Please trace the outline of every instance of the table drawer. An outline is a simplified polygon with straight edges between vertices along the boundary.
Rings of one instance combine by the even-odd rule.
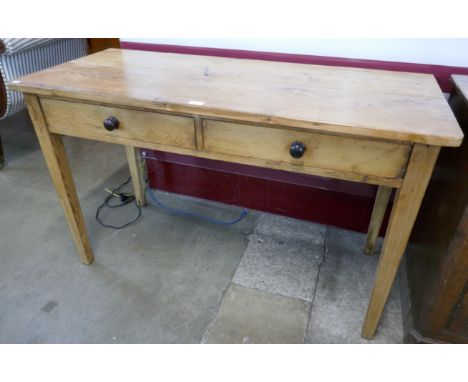
[[[411,149],[410,144],[356,138],[304,131],[300,131],[269,127],[208,120],[203,120],[203,137],[204,147],[206,151],[287,163],[299,166],[306,166],[388,178],[400,178],[404,173]],[[290,152],[291,144],[296,141],[303,143],[306,149],[302,157],[297,159],[293,158]]]
[[[89,104],[48,99],[43,98],[41,103],[50,132],[126,144],[124,139],[134,140],[189,149],[196,149],[194,120],[189,117],[177,116],[151,112]],[[116,117],[119,121],[118,128],[111,131],[106,130],[103,125],[103,121],[110,116]]]

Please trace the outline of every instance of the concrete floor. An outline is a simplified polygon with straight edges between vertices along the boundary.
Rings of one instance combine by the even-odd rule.
[[[363,255],[364,235],[335,228],[253,211],[240,223],[228,228],[170,214],[150,205],[143,210],[143,218],[138,223],[120,231],[101,228],[94,219],[95,210],[106,195],[103,187],[115,187],[129,177],[123,147],[70,138],[65,141],[96,260],[91,267],[80,263],[27,114],[24,112],[0,122],[0,130],[8,163],[0,173],[0,343],[335,343],[367,343],[359,335],[371,289],[378,256],[370,258]],[[395,285],[376,337],[371,343],[402,343],[403,335],[400,293]],[[170,205],[224,219],[231,219],[239,214],[239,208],[182,196],[158,193],[161,199]],[[135,212],[131,205],[115,214],[106,212],[103,216],[116,224],[131,217]]]

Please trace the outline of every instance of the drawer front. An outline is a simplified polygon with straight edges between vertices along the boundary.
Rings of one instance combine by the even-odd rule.
[[[303,131],[295,131],[283,129],[208,120],[203,120],[203,137],[204,147],[206,151],[287,163],[299,166],[306,166],[388,178],[400,178],[404,173],[412,145],[407,144],[355,138]],[[298,159],[293,158],[290,153],[291,144],[296,141],[302,142],[307,147],[302,157]]]
[[[125,139],[135,140],[189,149],[196,149],[194,120],[188,117],[176,116],[151,112],[88,104],[48,99],[41,99],[41,103],[50,132],[119,143],[125,143]],[[111,131],[106,130],[103,125],[103,121],[110,116],[115,116],[119,122],[118,128]]]

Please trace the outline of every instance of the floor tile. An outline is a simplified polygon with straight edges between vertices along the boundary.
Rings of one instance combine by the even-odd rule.
[[[307,243],[310,245],[323,246],[325,235],[327,228],[325,225],[318,224],[296,219],[293,219],[277,215],[262,213],[258,219],[255,228],[255,234],[268,237],[273,238],[279,241],[299,241]]]
[[[316,290],[316,296],[328,298],[336,298],[352,300],[359,299],[368,300],[373,288],[375,274],[379,257],[379,250],[372,256],[368,256],[364,255],[363,250],[366,236],[360,233],[331,227],[328,234],[327,243],[327,251],[325,258],[321,267]],[[388,303],[393,311],[401,311],[401,302],[398,287],[394,285]]]
[[[368,343],[372,344],[391,343],[403,343],[403,330],[401,312],[390,311],[389,309],[385,309],[375,337],[372,341],[361,338],[361,332],[362,326],[366,312],[368,299],[359,299],[351,300],[343,298],[325,298],[317,295],[312,305],[311,317],[306,338],[306,343],[326,344],[344,344],[351,343],[355,344]]]
[[[218,313],[210,329],[206,342],[211,343],[303,343],[308,319],[308,304],[301,300],[272,294],[257,290],[231,284],[225,294]]]
[[[279,241],[267,236],[249,235],[249,243],[233,279],[234,282],[243,286],[260,289],[269,292],[311,301],[312,299],[320,263],[323,257],[323,248],[303,241]]]

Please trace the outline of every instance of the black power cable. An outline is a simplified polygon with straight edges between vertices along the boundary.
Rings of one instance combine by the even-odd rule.
[[[137,222],[140,218],[142,214],[141,208],[136,202],[135,194],[119,192],[121,188],[129,183],[131,179],[131,175],[128,179],[116,188],[112,190],[106,189],[109,194],[101,205],[97,208],[95,218],[100,225],[107,228],[118,229],[122,229]],[[210,223],[218,225],[224,225],[226,226],[235,224],[242,220],[248,213],[245,208],[238,217],[229,221],[225,221],[213,218],[200,214],[167,206],[159,200],[149,186],[148,186],[147,190],[150,197],[154,204],[170,213],[183,216],[190,217]],[[113,225],[104,223],[99,216],[101,211],[104,207],[111,208],[117,208],[125,206],[133,202],[134,202],[138,212],[137,216],[132,220],[120,226]],[[110,202],[114,199],[119,199],[120,203],[114,204]],[[149,157],[145,155],[143,158],[156,160],[156,158]],[[148,179],[146,179],[144,183],[148,184]]]
[[[122,229],[130,225],[136,223],[140,219],[141,215],[141,207],[136,204],[136,200],[134,195],[129,193],[125,193],[119,192],[121,188],[129,183],[132,177],[129,177],[126,181],[113,190],[108,190],[109,194],[105,199],[103,203],[97,208],[95,217],[98,223],[102,226],[107,228],[118,229]],[[104,207],[111,208],[119,208],[127,205],[135,201],[135,205],[138,211],[136,218],[120,226],[116,226],[104,223],[99,216],[101,211]],[[121,203],[112,203],[110,202],[115,199],[119,199]]]

